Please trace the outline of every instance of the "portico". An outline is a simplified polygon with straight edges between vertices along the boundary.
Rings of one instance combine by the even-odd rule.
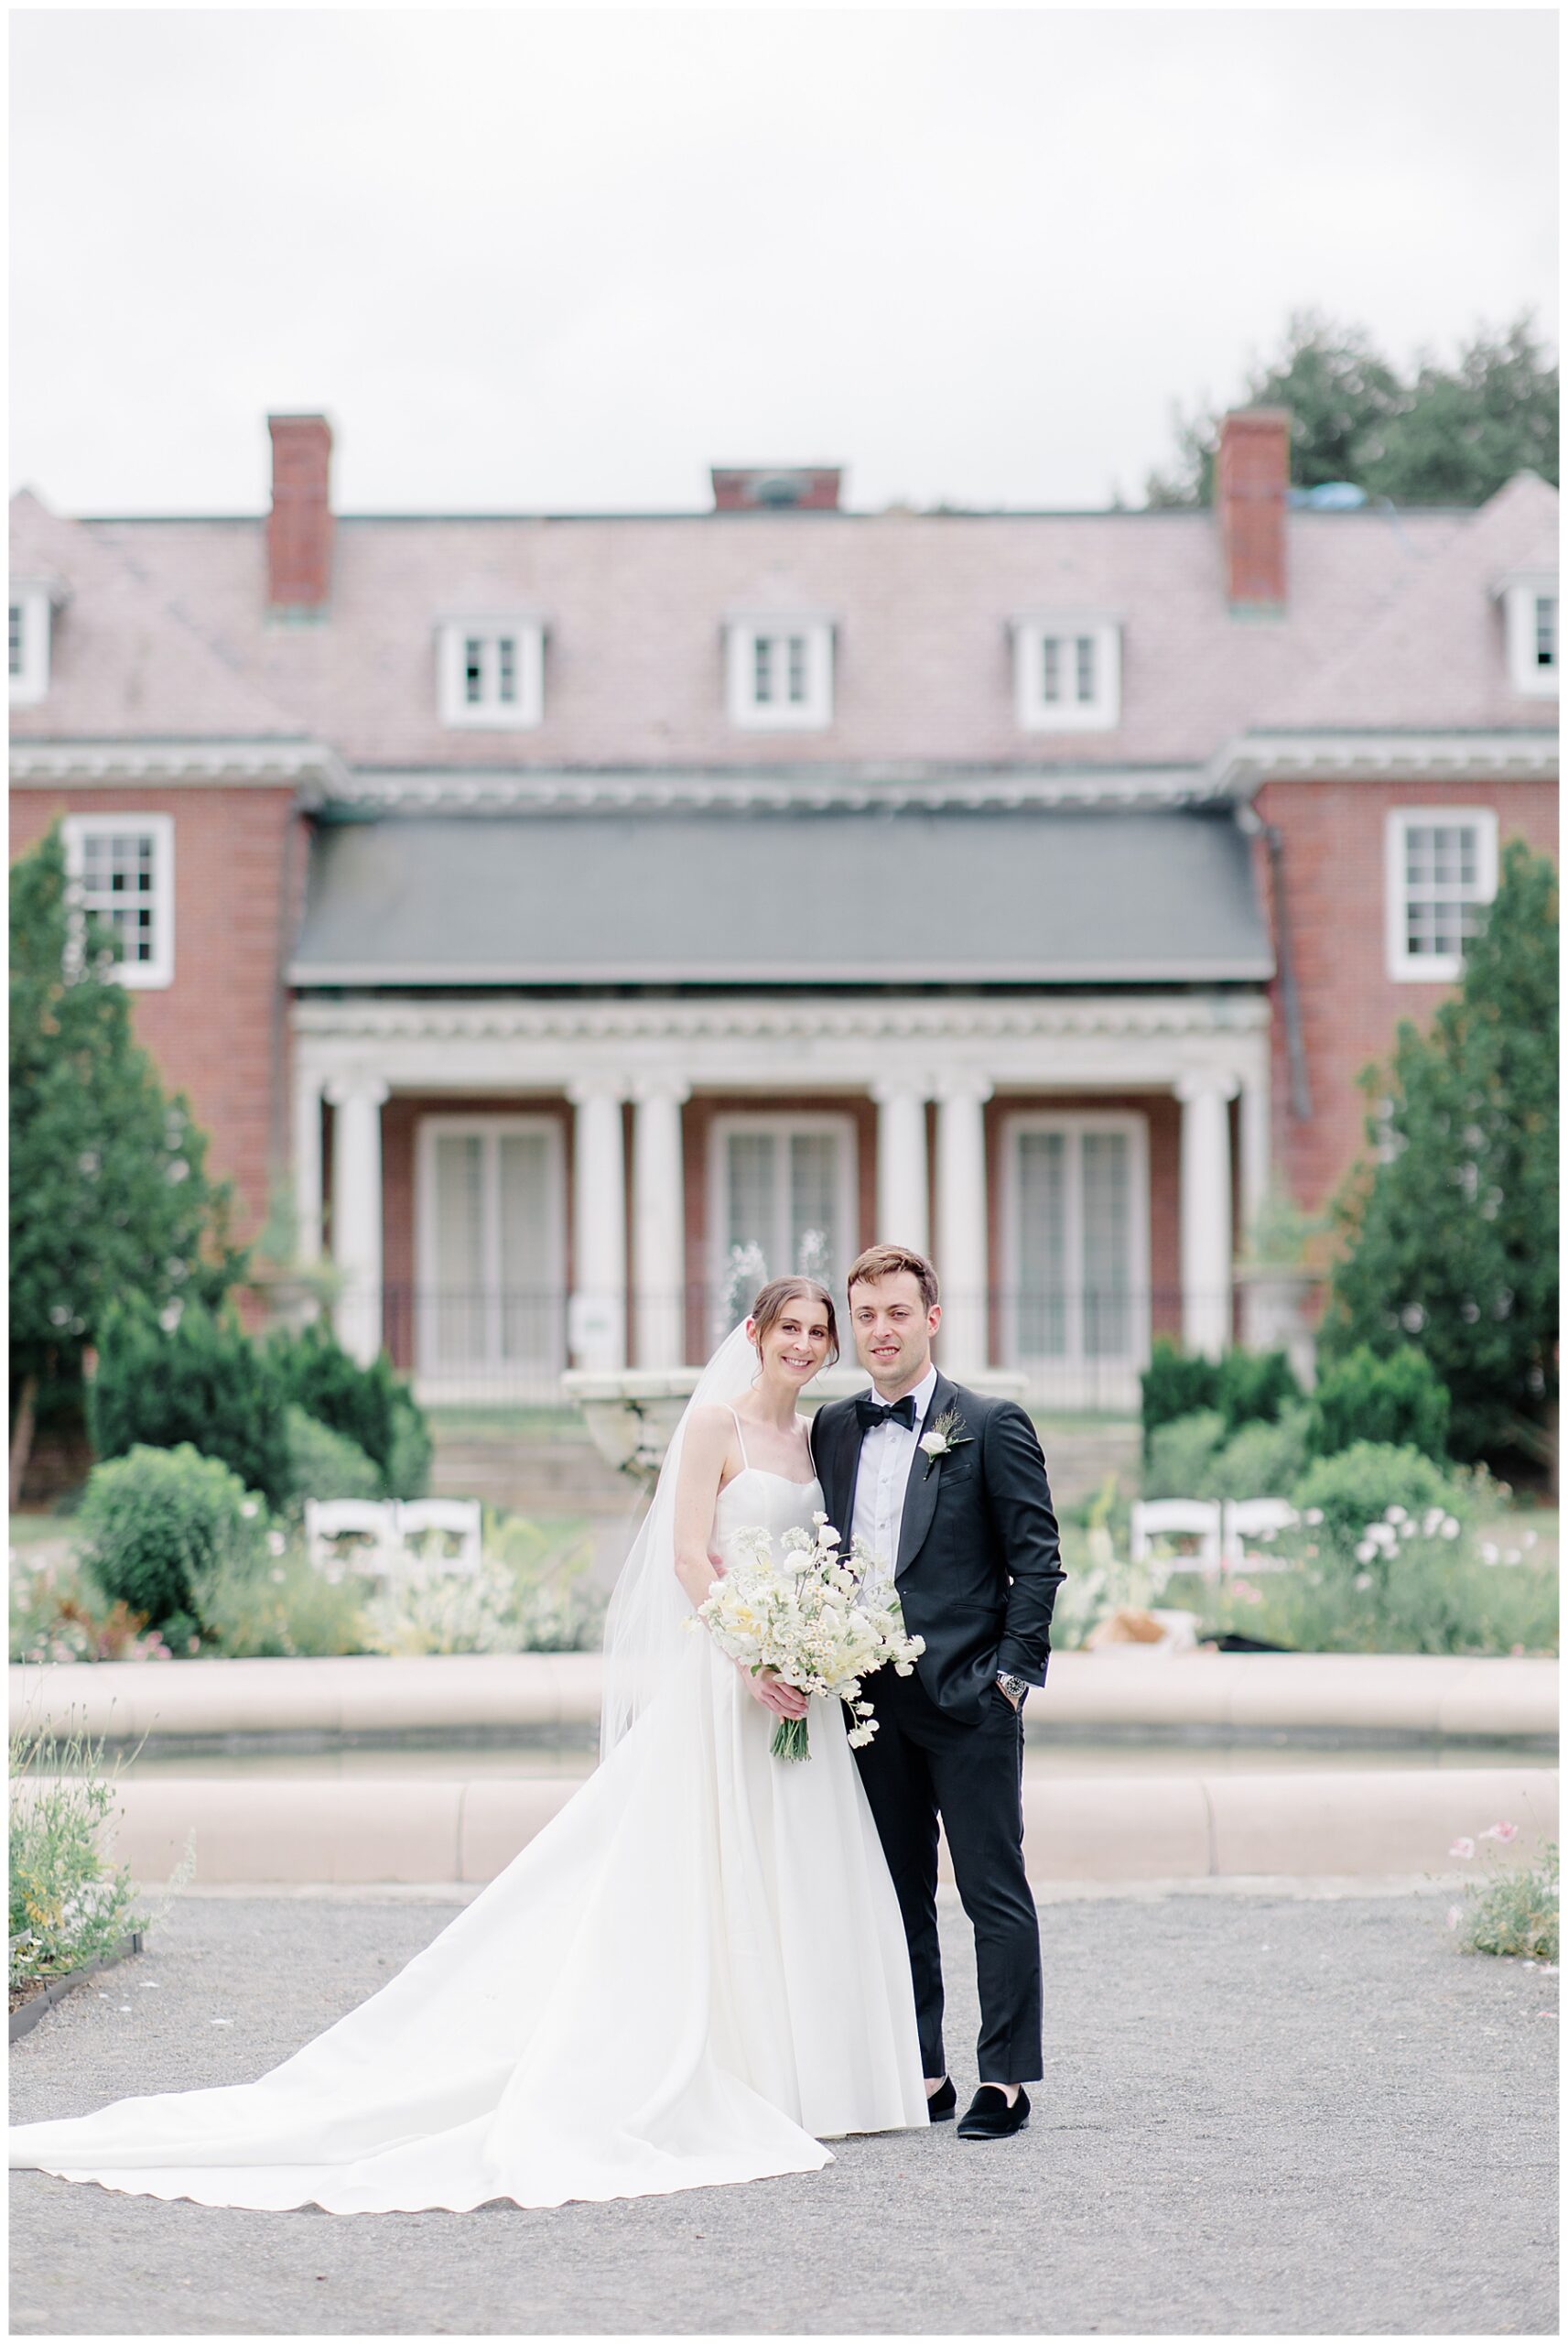
[[[380,1150],[384,1102],[405,1096],[447,1132],[447,1155],[415,1151],[414,1369],[428,1391],[476,1389],[506,1365],[506,1320],[535,1328],[529,1371],[675,1365],[712,1340],[727,1263],[743,1237],[776,1272],[794,1237],[822,1248],[832,1277],[875,1235],[930,1243],[945,1281],[945,1362],[955,1374],[1014,1357],[1068,1405],[1076,1368],[1093,1361],[1099,1390],[1130,1390],[1158,1308],[1191,1345],[1217,1351],[1229,1337],[1237,1193],[1243,1221],[1261,1198],[1269,1130],[1267,1005],[1259,994],[1217,992],[1018,1000],[715,996],[698,1001],[402,1002],[366,996],[295,1004],[295,1177],[299,1227],[307,1245],[322,1242],[322,1104],[330,1107],[331,1252],[346,1277],[338,1319],[361,1357],[380,1346],[384,1254],[393,1234]],[[1152,1171],[1145,1108],[1176,1100],[1180,1115],[1177,1295],[1162,1294],[1151,1265]],[[431,1332],[441,1324],[479,1325],[450,1297],[490,1279],[512,1287],[494,1358],[435,1357]],[[704,1150],[687,1144],[705,1100],[726,1102]],[[548,1305],[552,1261],[564,1309]]]

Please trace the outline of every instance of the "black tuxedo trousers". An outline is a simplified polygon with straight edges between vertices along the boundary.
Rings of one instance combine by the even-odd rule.
[[[933,1702],[916,1674],[903,1679],[883,1668],[865,1681],[879,1725],[873,1740],[855,1753],[898,1896],[911,1959],[924,2073],[930,2079],[947,2073],[943,2037],[944,1995],[936,1911],[938,1817],[946,1835],[958,1893],[974,1931],[981,2020],[978,2046],[979,2080],[1000,2084],[1034,2081],[1042,2075],[1042,1974],[1038,1918],[1023,1861],[1022,1802],[1022,1721],[1005,1694],[993,1685],[979,1724],[959,1720]]]

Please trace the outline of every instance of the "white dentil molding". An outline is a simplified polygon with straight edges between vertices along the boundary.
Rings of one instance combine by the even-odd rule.
[[[50,788],[61,786],[254,787],[294,786],[319,799],[340,795],[348,784],[348,771],[335,752],[319,742],[219,739],[181,742],[13,739],[10,751],[10,780],[16,788]]]
[[[1265,781],[1317,778],[1410,779],[1548,778],[1556,776],[1559,762],[1556,730],[1408,732],[1367,731],[1338,732],[1281,730],[1246,732],[1224,746],[1208,768],[1212,797],[1248,798]]]
[[[1207,768],[1194,765],[1152,768],[1025,768],[853,771],[825,765],[820,770],[635,771],[518,771],[443,768],[347,770],[331,794],[345,804],[384,810],[538,814],[673,811],[742,808],[768,810],[1000,809],[1122,806],[1170,808],[1211,804],[1223,795]]]

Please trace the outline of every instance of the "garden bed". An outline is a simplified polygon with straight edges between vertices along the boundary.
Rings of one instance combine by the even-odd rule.
[[[9,1986],[8,2016],[8,2039],[13,2043],[35,2026],[49,2008],[95,1975],[144,1950],[144,1934],[137,1929],[105,1954],[90,1962],[53,1979],[39,1977],[20,1980]]]

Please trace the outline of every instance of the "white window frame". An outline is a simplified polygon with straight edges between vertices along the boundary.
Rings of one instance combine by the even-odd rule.
[[[438,631],[438,684],[439,722],[450,728],[509,731],[530,729],[542,722],[544,711],[544,624],[537,617],[522,614],[490,613],[443,620]],[[477,637],[481,646],[481,670],[487,688],[481,700],[470,702],[466,696],[467,644]],[[505,639],[514,645],[514,699],[503,702],[499,697],[500,644]]]
[[[758,613],[727,622],[726,665],[726,696],[729,722],[741,729],[765,731],[822,730],[831,723],[833,700],[833,622],[819,616]],[[774,698],[760,702],[755,692],[759,641],[771,642],[775,670],[787,678],[789,661],[785,647],[792,637],[804,643],[804,696],[799,700]]]
[[[567,1366],[567,1229],[565,1147],[559,1118],[530,1112],[422,1114],[416,1127],[415,1155],[415,1371],[422,1389],[460,1397],[460,1388],[471,1385],[475,1397],[492,1396],[500,1382],[536,1372],[541,1379],[554,1380]],[[439,1285],[435,1148],[442,1136],[500,1138],[523,1134],[543,1134],[546,1139],[549,1254],[546,1275],[546,1289],[554,1298],[552,1340],[537,1361],[509,1361],[503,1356],[501,1336],[500,1219],[494,1192],[499,1159],[498,1145],[487,1153],[484,1177],[490,1194],[488,1239],[484,1269],[487,1354],[463,1362],[440,1360],[435,1347],[435,1319],[425,1300]]]
[[[1016,720],[1023,731],[1079,732],[1112,730],[1120,722],[1121,675],[1121,629],[1119,622],[1100,613],[1035,613],[1013,619],[1012,626]],[[1076,643],[1086,638],[1094,644],[1095,692],[1088,700],[1076,698]],[[1073,688],[1055,700],[1045,699],[1045,645],[1053,640],[1060,646],[1059,659],[1064,680]]]
[[[1384,845],[1386,954],[1389,977],[1398,982],[1454,982],[1462,973],[1463,955],[1411,955],[1407,949],[1406,912],[1410,893],[1405,877],[1407,832],[1413,827],[1474,827],[1477,831],[1476,879],[1471,890],[1444,889],[1446,899],[1489,904],[1498,890],[1498,815],[1495,808],[1406,806],[1391,808],[1387,816]]]
[[[1087,1380],[1094,1380],[1098,1405],[1134,1405],[1138,1393],[1138,1374],[1149,1362],[1151,1341],[1149,1139],[1147,1117],[1135,1112],[1029,1110],[1004,1116],[1001,1141],[1001,1251],[1004,1268],[1002,1329],[1003,1359],[1030,1376],[1032,1389],[1065,1405],[1082,1405]],[[1091,1356],[1084,1350],[1083,1294],[1069,1287],[1066,1301],[1067,1350],[1059,1357],[1025,1357],[1022,1348],[1020,1326],[1021,1263],[1019,1141],[1024,1134],[1054,1133],[1067,1138],[1067,1255],[1081,1264],[1083,1252],[1081,1154],[1076,1143],[1087,1134],[1123,1134],[1129,1141],[1130,1251],[1128,1275],[1130,1349],[1123,1353]]]
[[[1557,698],[1560,692],[1561,634],[1562,613],[1558,600],[1558,576],[1552,571],[1524,573],[1507,581],[1502,590],[1509,676],[1514,690],[1531,698]],[[1550,598],[1555,607],[1556,661],[1549,667],[1539,666],[1536,656],[1540,602]]]
[[[71,909],[69,949],[73,959],[79,959],[83,938],[82,895],[85,874],[85,842],[91,837],[140,835],[151,837],[154,846],[153,930],[154,956],[149,961],[116,960],[112,973],[129,990],[164,990],[173,983],[175,971],[175,894],[174,818],[167,813],[127,812],[71,814],[63,818],[62,831]]]
[[[719,1310],[730,1272],[728,1142],[730,1136],[767,1132],[784,1141],[795,1136],[819,1136],[828,1133],[839,1141],[838,1203],[843,1240],[853,1260],[858,1218],[857,1126],[851,1114],[760,1111],[727,1112],[714,1117],[709,1132],[708,1166],[708,1246],[714,1313]],[[792,1272],[794,1264],[778,1264],[769,1256],[769,1277]],[[837,1266],[840,1275],[849,1266],[849,1260]]]
[[[19,615],[21,662],[18,671],[9,676],[9,704],[13,707],[37,705],[46,698],[49,685],[52,604],[48,588],[20,581],[9,586],[9,604]]]

